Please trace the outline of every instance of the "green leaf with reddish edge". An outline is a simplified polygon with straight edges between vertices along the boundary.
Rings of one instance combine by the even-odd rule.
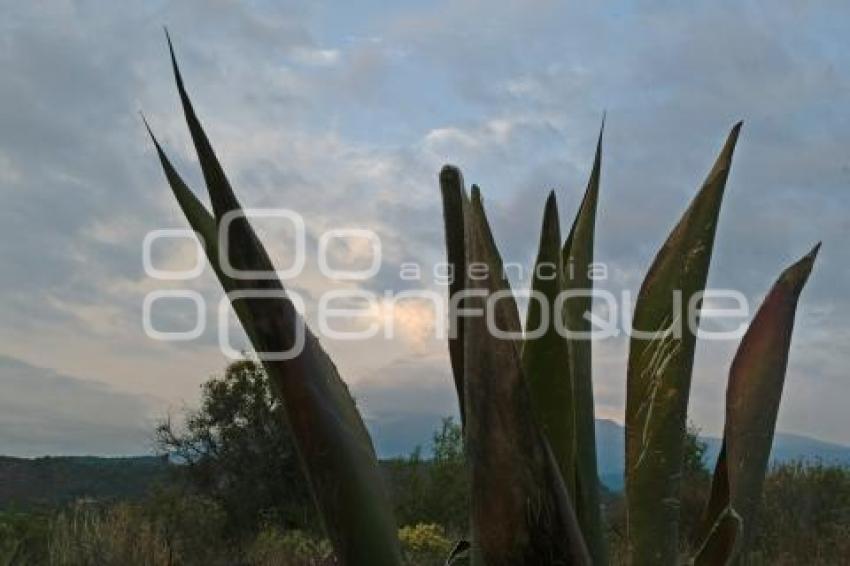
[[[274,390],[285,405],[288,423],[295,439],[302,465],[310,482],[311,490],[337,557],[344,564],[367,564],[396,565],[401,563],[396,527],[389,500],[371,440],[346,385],[339,376],[335,366],[297,312],[278,279],[241,279],[224,275],[217,248],[210,247],[207,252],[225,291],[274,292],[275,298],[257,297],[231,300],[257,352],[289,352],[296,346],[296,327],[303,324],[304,345],[290,360],[262,360]],[[172,60],[186,119],[194,141],[215,214],[216,232],[225,215],[241,208],[197,118],[184,88],[172,51]],[[272,263],[247,219],[243,216],[231,223],[227,234],[233,267],[237,269],[272,272]],[[166,175],[191,224],[211,243],[209,215],[164,159]]]
[[[742,339],[731,366],[726,397],[726,418],[723,445],[716,465],[711,494],[704,516],[701,534],[702,545],[695,559],[696,565],[732,564],[751,538],[770,454],[785,378],[793,328],[798,300],[811,272],[821,244],[817,244],[808,254],[784,271],[767,295]]]
[[[464,286],[466,269],[465,258],[464,225],[465,210],[469,203],[464,186],[462,174],[457,167],[446,165],[441,170],[439,180],[441,192],[448,263],[451,271],[451,280],[449,286],[449,305],[453,306],[452,297],[458,297]],[[464,396],[463,325],[458,322],[456,308],[449,308],[449,353],[458,400],[462,425],[465,421],[465,412],[463,402]]]
[[[695,539],[699,544],[693,560],[694,566],[711,566],[728,564],[731,560],[733,550],[741,533],[742,525],[741,517],[728,505],[729,499],[729,488],[726,461],[726,445],[725,440],[722,444],[708,502],[704,512],[699,532]]]
[[[532,278],[531,289],[534,296],[529,298],[525,328],[526,336],[522,344],[522,359],[523,371],[527,379],[534,414],[550,446],[567,489],[573,502],[576,486],[576,434],[573,383],[570,376],[567,341],[555,320],[562,316],[557,300],[563,288],[560,224],[555,194],[551,192],[547,199],[544,212],[539,247]],[[531,336],[540,329],[544,331],[538,336]]]
[[[693,297],[705,289],[721,203],[741,123],[734,126],[717,160],[701,188],[657,255],[641,287],[636,303],[628,364],[626,406],[626,465],[627,533],[631,563],[645,565],[667,565],[676,563],[678,552],[679,489],[683,456],[683,445],[696,337],[687,315],[687,306]]]
[[[489,566],[520,564],[590,564],[590,560],[565,487],[550,449],[535,421],[519,354],[515,340],[494,335],[483,316],[464,316],[465,407],[467,420],[465,429],[466,449],[472,483],[471,503],[472,564]],[[520,328],[515,301],[503,276],[501,259],[493,241],[482,205],[478,188],[473,186],[471,206],[465,225],[467,264],[482,263],[488,267],[485,277],[466,277],[467,292],[479,294],[466,300],[467,308],[485,308],[488,300],[492,300],[493,320],[499,330],[519,334]],[[507,293],[499,300],[491,299],[496,292]]]
[[[566,328],[571,332],[583,333],[585,337],[567,335],[570,380],[573,388],[573,404],[576,451],[575,489],[572,493],[577,515],[595,565],[602,566],[608,563],[604,524],[602,519],[598,477],[592,373],[592,342],[589,337],[592,327],[586,315],[591,312],[593,282],[591,275],[594,253],[595,228],[601,169],[601,146],[605,123],[603,118],[592,168],[584,196],[562,251],[562,261],[564,268],[564,291],[575,295],[564,303],[563,314]]]

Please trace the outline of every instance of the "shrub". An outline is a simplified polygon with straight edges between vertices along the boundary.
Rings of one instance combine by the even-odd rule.
[[[325,539],[321,539],[299,530],[283,531],[276,527],[266,526],[258,535],[248,550],[248,562],[254,566],[314,566],[335,564],[330,543]]]
[[[452,547],[452,541],[447,538],[444,528],[437,524],[429,524],[421,523],[415,525],[402,527],[399,531],[399,537],[402,547],[404,563],[413,566],[421,566],[443,564]]]
[[[214,502],[203,498],[162,494],[144,504],[120,503],[106,506],[91,502],[82,502],[65,511],[58,513],[50,522],[47,544],[49,563],[59,566],[114,565],[130,566],[139,565],[153,566],[178,564],[201,565],[232,564],[232,552],[224,537],[224,514]]]
[[[762,564],[781,565],[801,564],[824,565],[846,564],[850,553],[850,469],[816,463],[796,462],[776,466],[766,480],[759,518],[759,525],[746,564],[758,565]]]
[[[49,562],[58,566],[84,566],[88,565],[137,564],[166,565],[172,562],[166,538],[154,522],[144,519],[129,504],[121,504],[102,510],[84,503],[58,515],[51,521],[48,543]]]
[[[30,513],[9,510],[0,512],[0,564],[5,565],[30,564],[38,564],[46,562],[46,547],[48,516],[42,512]]]

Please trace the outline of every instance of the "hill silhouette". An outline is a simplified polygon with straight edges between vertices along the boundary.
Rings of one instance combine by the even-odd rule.
[[[153,456],[118,458],[80,457],[46,457],[31,459],[4,457],[0,456],[0,508],[11,508],[28,509],[53,506],[88,498],[103,500],[124,500],[142,498],[156,483],[167,480],[170,465],[166,458]]]

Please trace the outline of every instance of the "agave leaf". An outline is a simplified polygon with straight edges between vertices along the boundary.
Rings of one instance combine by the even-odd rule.
[[[724,438],[719,455],[712,484],[709,500],[703,513],[702,524],[696,540],[700,543],[696,550],[693,562],[695,566],[711,566],[728,564],[732,557],[732,552],[741,533],[742,525],[741,517],[729,506],[729,495],[728,472],[726,462],[726,442]]]
[[[492,251],[491,258],[493,265],[490,271],[504,290],[510,290],[510,286],[498,248],[488,220],[484,212],[479,185],[473,184],[471,188],[472,198],[469,208],[477,208],[477,216],[472,216],[472,212],[466,215],[470,219],[477,219],[475,225],[481,236],[487,249]],[[506,329],[520,331],[521,326],[518,307],[515,300],[501,301],[505,309],[506,323]],[[468,269],[474,262],[467,258],[466,264]],[[469,232],[470,228],[466,225],[465,231]],[[470,246],[468,238],[465,245]]]
[[[632,563],[670,565],[676,562],[678,551],[679,492],[687,409],[696,339],[695,331],[688,322],[686,308],[692,297],[704,290],[713,247],[717,221],[734,149],[741,123],[734,126],[718,158],[703,185],[657,255],[641,287],[635,309],[627,377],[626,420],[626,462],[627,532]]]
[[[497,337],[491,332],[484,316],[464,317],[465,408],[467,420],[465,430],[466,448],[472,482],[472,549],[472,564],[491,566],[505,564],[589,564],[589,558],[565,488],[550,450],[535,421],[516,341]],[[467,306],[484,308],[488,298],[497,292],[511,291],[503,276],[501,259],[493,241],[482,205],[478,188],[473,186],[471,207],[465,225],[467,264],[482,263],[488,266],[486,277],[465,277],[468,292],[484,294],[467,300]],[[515,301],[510,295],[492,303],[495,324],[502,331],[519,332],[520,328]]]
[[[600,566],[607,564],[607,552],[600,503],[596,445],[594,404],[592,378],[592,342],[589,338],[567,337],[570,380],[573,388],[573,404],[576,450],[576,470],[575,489],[572,493],[577,515],[595,565]],[[594,237],[601,168],[601,147],[604,124],[604,117],[596,148],[594,161],[584,197],[562,251],[564,271],[564,290],[577,295],[565,302],[563,314],[566,327],[572,332],[590,333],[591,325],[585,314],[591,312],[593,281],[590,276],[594,257]]]
[[[470,551],[471,545],[468,540],[458,540],[447,558],[445,562],[445,566],[460,566],[469,564],[470,560]]]
[[[372,564],[395,565],[401,562],[395,522],[371,440],[349,392],[330,359],[303,321],[277,279],[240,279],[228,277],[224,272],[211,230],[210,215],[179,178],[158,147],[167,178],[191,224],[207,241],[207,253],[225,291],[275,292],[274,298],[255,296],[231,301],[256,350],[262,353],[288,352],[296,346],[298,325],[303,329],[303,345],[294,357],[285,360],[264,358],[263,364],[272,381],[273,389],[282,399],[303,467],[337,558],[344,564]],[[213,205],[216,229],[226,213],[241,209],[193,110],[173,59],[180,95]],[[273,263],[245,217],[230,224],[228,236],[236,269],[270,271]]]
[[[173,71],[184,114],[196,151],[210,198],[217,225],[219,227],[228,213],[235,215],[225,235],[227,239],[227,257],[220,259],[229,261],[235,270],[272,272],[274,268],[270,259],[244,214],[239,214],[241,207],[196,114],[184,85],[170,37],[166,31]],[[273,278],[252,281],[250,288],[259,288],[278,290],[282,288],[279,282]]]
[[[696,560],[696,564],[725,564],[733,562],[741,549],[745,547],[753,532],[757,509],[768,464],[785,377],[793,327],[798,300],[811,272],[820,244],[783,272],[762,303],[741,342],[731,366],[727,390],[725,427],[723,446],[716,465],[711,494],[703,520],[702,535],[704,541]]]
[[[733,563],[734,557],[733,551],[737,548],[737,543],[741,536],[743,525],[742,519],[731,507],[726,506],[715,519],[707,535],[692,561],[694,566],[724,566]]]
[[[153,133],[146,119],[142,115],[142,119],[154,145],[167,180],[180,207],[201,242],[207,258],[226,292],[238,290],[236,282],[222,271],[218,262],[218,235],[215,219],[206,208],[188,187],[173,166]],[[253,323],[250,318],[250,312],[245,306],[243,301],[232,304],[244,328],[249,337],[253,335]]]
[[[541,298],[530,297],[526,321],[526,337],[522,346],[522,359],[523,371],[527,379],[534,414],[550,446],[567,489],[573,501],[576,487],[576,434],[573,384],[570,374],[567,342],[555,322],[555,317],[562,317],[561,312],[555,312],[557,298],[563,288],[560,225],[555,195],[552,191],[546,199],[539,248],[532,279],[531,290]],[[538,337],[529,336],[529,331],[536,331],[541,328],[546,330]]]
[[[166,35],[175,79],[184,113],[200,162],[205,182],[208,188],[215,186],[216,190],[210,190],[210,196],[215,217],[219,219],[226,213],[240,208],[238,201],[205,133],[197,117],[185,88],[181,73],[178,66],[172,42],[167,30]]]
[[[466,268],[465,261],[464,230],[464,211],[468,204],[468,198],[465,191],[462,174],[458,168],[447,165],[442,168],[439,177],[442,198],[447,256],[447,260],[451,270],[451,279],[449,287],[450,306],[452,304],[451,297],[456,297],[464,288]],[[449,353],[458,398],[461,423],[465,423],[464,396],[463,325],[458,323],[457,314],[453,308],[449,315]]]

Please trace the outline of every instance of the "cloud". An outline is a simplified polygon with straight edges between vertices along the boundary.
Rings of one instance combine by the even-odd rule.
[[[340,51],[335,49],[311,49],[302,47],[298,47],[291,52],[293,59],[301,63],[308,65],[321,66],[325,66],[337,64],[340,59]]]
[[[152,447],[152,434],[154,418],[161,401],[152,396],[126,394],[101,383],[80,379],[28,364],[7,356],[0,357],[0,453],[13,456],[30,457],[46,455],[135,455],[149,453]]]
[[[430,440],[443,418],[451,417],[458,421],[457,399],[451,375],[443,361],[424,358],[397,361],[378,370],[355,385],[352,391],[372,436],[378,452],[383,457],[407,455],[413,447],[420,445],[426,452],[430,447]]]

